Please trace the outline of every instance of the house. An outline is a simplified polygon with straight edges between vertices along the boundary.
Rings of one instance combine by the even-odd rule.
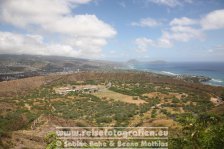
[[[90,93],[94,93],[98,91],[99,90],[98,86],[92,85],[82,85],[78,86],[72,86],[62,87],[55,89],[56,93],[64,95],[70,92],[79,92]]]

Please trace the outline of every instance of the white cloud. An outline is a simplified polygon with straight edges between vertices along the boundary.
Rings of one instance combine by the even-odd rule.
[[[58,20],[56,20],[53,22],[43,25],[43,28],[47,31],[53,32],[57,32],[63,34],[79,36],[92,37],[97,37],[108,38],[114,36],[116,33],[116,31],[109,25],[100,20],[94,15],[76,15],[72,17],[64,17]]]
[[[184,42],[188,41],[192,39],[203,39],[204,37],[205,30],[209,30],[220,29],[224,28],[224,9],[220,10],[216,10],[209,13],[203,17],[197,20],[185,17],[179,18],[174,18],[170,23],[171,28],[170,29],[170,39],[172,39],[178,41],[184,41]]]
[[[148,2],[151,2],[156,4],[163,5],[171,7],[180,6],[184,3],[192,3],[192,0],[148,0]]]
[[[142,52],[146,52],[147,51],[149,47],[154,45],[154,41],[148,38],[142,37],[144,38],[137,38],[135,41],[136,46],[137,44],[137,51]]]
[[[211,12],[201,19],[201,25],[204,30],[219,29],[224,28],[224,9],[220,9],[222,10],[216,10]]]
[[[29,25],[43,25],[54,21],[59,17],[70,13],[70,9],[68,5],[68,1],[64,1],[64,2],[60,0],[59,1],[55,0],[49,1],[51,0],[39,0],[41,1],[35,0],[22,0],[18,1],[8,0],[4,0],[0,2],[0,9],[1,7],[0,14],[1,20],[7,23],[17,26],[22,27],[26,27]]]
[[[154,40],[147,38],[141,37],[143,38],[138,38],[135,40],[135,44],[138,46],[137,50],[143,52],[147,51],[150,47],[169,48],[171,48],[175,42],[187,42],[193,39],[200,39],[200,40],[204,38],[204,34],[203,34],[202,30],[194,27],[192,26],[198,24],[199,21],[194,20],[189,18],[184,17],[182,18],[175,18],[172,20],[171,20],[169,24],[170,24],[169,29],[166,29],[168,30],[162,32],[162,36],[158,39]]]
[[[171,27],[169,35],[171,40],[186,42],[192,39],[203,39],[203,34],[199,29],[195,29],[189,26],[174,26],[172,27]]]
[[[85,56],[84,54],[88,54],[87,56],[90,55],[96,56],[100,54],[101,54],[101,47],[105,46],[107,43],[106,39],[102,38],[98,38],[84,37],[80,38],[79,36],[79,38],[73,37],[75,38],[70,38],[64,41],[64,42],[66,45],[70,45],[75,49],[79,50],[83,53],[80,54],[83,56]]]
[[[64,52],[71,53],[72,56],[82,56],[86,53],[90,56],[100,55],[101,51],[101,48],[107,44],[107,40],[115,35],[116,35],[116,31],[113,27],[99,19],[94,15],[84,14],[74,15],[71,8],[74,8],[81,4],[85,4],[90,2],[93,0],[22,0],[18,1],[12,0],[0,0],[0,18],[1,22],[7,23],[26,30],[29,27],[34,33],[35,29],[44,33],[43,35],[55,34],[56,33],[63,38],[61,42],[56,44],[49,45],[42,40],[41,43],[37,43],[33,44],[24,42],[19,42],[20,46],[18,47],[23,47],[22,44],[24,44],[24,48],[39,49],[44,55],[44,47],[45,49],[46,54],[52,53],[51,54],[57,53],[56,51],[52,52],[52,48],[58,49],[60,54],[60,46]],[[26,35],[19,35],[15,35],[21,37],[17,39],[26,39],[29,37]],[[30,50],[29,53],[32,54],[31,52],[35,53],[39,53],[34,50]],[[2,49],[3,44],[1,41],[0,48]],[[37,46],[43,48],[37,48],[36,44]],[[34,34],[39,34],[37,32]]]
[[[172,41],[171,41],[169,33],[163,32],[162,37],[158,39],[157,44],[158,42],[158,47],[163,48],[171,48],[173,45]]]
[[[192,25],[197,23],[197,21],[186,17],[181,17],[183,18],[174,18],[170,23],[171,26],[176,25]]]
[[[154,19],[150,18],[144,18],[142,19],[138,22],[132,22],[131,25],[133,26],[148,27],[152,27],[157,26],[161,24],[160,22]]]
[[[78,4],[83,4],[88,3],[94,0],[67,0],[67,1],[72,2]],[[66,0],[65,0],[65,1],[66,1]]]
[[[162,34],[162,36],[157,40],[162,41],[163,41],[164,45],[165,46],[159,46],[162,47],[169,48],[170,46],[171,48],[175,41],[176,42],[187,42],[194,39],[201,40],[204,38],[204,35],[201,29],[195,28],[190,25],[193,25],[194,23],[190,21],[185,21],[181,22],[180,20],[186,20],[184,19],[173,19],[179,21],[173,21],[173,20],[169,23],[171,24],[170,28],[166,31],[163,31]],[[176,23],[173,23],[174,22]]]
[[[85,1],[77,0],[22,0],[18,1],[10,0],[3,0],[1,3],[1,10],[0,17],[2,21],[13,25],[25,28],[33,25],[38,26],[42,29],[47,32],[56,32],[64,34],[72,34],[78,36],[91,36],[110,37],[115,36],[116,32],[111,26],[98,19],[95,15],[74,15],[72,16],[71,12],[71,8],[70,8],[72,4],[82,3],[86,3],[91,0],[83,0]]]
[[[72,44],[60,43],[62,44],[56,43],[47,44],[43,42],[44,38],[42,36],[38,35],[23,35],[14,33],[6,32],[0,32],[0,49],[1,53],[22,54],[46,55],[70,56],[77,57],[85,57],[100,56],[102,50],[98,47],[100,47],[106,44],[105,41],[98,39],[93,40],[89,39],[82,39],[74,40],[76,41]],[[93,47],[89,48],[91,47],[89,46],[95,46]]]
[[[185,17],[179,18],[175,18],[169,22],[169,28],[164,31],[163,29],[162,34],[160,38],[154,40],[149,38],[142,37],[135,40],[135,43],[137,47],[137,50],[141,52],[145,52],[152,47],[166,48],[170,48],[177,42],[187,42],[191,40],[203,40],[205,36],[206,30],[223,29],[224,27],[224,9],[222,10],[216,10],[209,13],[203,17],[198,19],[193,19]],[[223,45],[218,47],[216,47],[208,50],[209,53],[213,53],[215,51],[223,55]],[[139,23],[132,24],[134,25],[143,26],[147,26],[142,22],[144,21],[140,21]],[[149,24],[152,25],[153,23]]]
[[[73,50],[71,46],[59,44],[44,44],[43,41],[43,37],[39,35],[23,35],[7,32],[0,32],[0,49],[1,53],[21,54],[28,54],[47,55],[61,55],[66,56],[68,55],[73,56],[77,56],[79,55],[79,51],[77,51]]]
[[[164,38],[158,39],[160,40],[155,41],[149,38],[141,37],[143,38],[137,38],[135,41],[135,45],[136,43],[137,49],[135,49],[139,52],[145,52],[152,47],[168,48],[169,48],[173,45],[172,44],[169,39]]]

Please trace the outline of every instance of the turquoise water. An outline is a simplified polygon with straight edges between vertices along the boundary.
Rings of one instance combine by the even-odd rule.
[[[218,86],[224,86],[224,62],[177,62],[173,63],[169,62],[171,63],[156,64],[144,63],[132,65],[131,67],[135,68],[133,69],[148,71],[162,74],[171,75],[190,75],[195,76],[193,75],[200,76],[204,76],[212,78],[213,79],[205,83],[208,84]]]

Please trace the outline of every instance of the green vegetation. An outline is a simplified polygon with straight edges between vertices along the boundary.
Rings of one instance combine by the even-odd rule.
[[[180,102],[179,99],[175,98],[173,98],[172,101],[172,103],[179,103]]]
[[[153,109],[151,114],[151,118],[156,118],[157,114],[155,109]]]
[[[162,120],[171,121],[170,133],[169,148],[173,149],[177,149],[181,148],[186,149],[217,149],[221,148],[224,143],[224,115],[211,115],[206,113],[216,108],[210,101],[211,93],[198,89],[193,89],[186,85],[177,85],[170,83],[150,83],[141,78],[121,80],[119,79],[109,79],[95,80],[91,78],[80,81],[71,81],[60,79],[60,81],[54,81],[41,87],[20,96],[6,97],[0,97],[0,104],[6,105],[0,112],[0,134],[1,138],[10,136],[13,131],[30,128],[33,121],[41,115],[57,118],[73,124],[78,127],[95,126],[132,126],[132,124],[135,126],[167,126]],[[118,101],[115,96],[108,97],[98,96],[93,93],[84,93],[76,91],[72,91],[65,95],[60,95],[55,92],[55,88],[64,87],[68,85],[76,86],[81,85],[104,85],[104,89],[108,90],[105,85],[109,82],[113,85],[109,89],[112,95],[119,93],[129,97],[126,99],[132,102]],[[45,140],[48,149],[55,148],[57,138],[53,132],[46,136]],[[0,138],[0,146],[4,145]],[[222,99],[224,94],[223,94],[219,94]],[[137,102],[144,100],[143,102]],[[158,122],[160,119],[162,122]]]
[[[5,116],[1,116],[0,119],[0,130],[1,132],[12,131],[22,129],[27,127],[33,120],[37,118],[38,115],[27,110],[18,110],[10,112]]]
[[[111,102],[105,100],[101,100],[101,99],[95,96],[88,94],[81,94],[78,99],[76,99],[73,101],[59,102],[55,102],[52,104],[56,110],[54,113],[56,115],[61,116],[68,119],[85,119],[93,122],[96,121],[98,125],[99,124],[106,123],[110,123],[113,119],[117,121],[117,124],[127,124],[128,119],[136,114],[137,114],[138,108],[137,106],[133,104],[129,104],[117,101]]]
[[[47,144],[47,145],[46,149],[55,149],[59,146],[57,146],[57,141],[59,141],[57,138],[57,136],[55,132],[51,132],[47,134],[44,139]]]
[[[221,149],[223,148],[224,140],[223,141],[224,135],[224,116],[220,116],[207,114],[200,115],[196,117],[189,113],[181,116],[180,115],[178,119],[183,126],[179,132],[180,132],[177,137],[174,137],[170,138],[170,143],[171,148],[177,149],[181,148],[192,149],[190,148],[197,149]]]
[[[41,98],[50,99],[59,97],[63,97],[60,95],[55,93],[55,89],[54,91],[52,87],[43,87],[43,88],[35,90],[29,94],[23,97],[25,99],[32,99]]]
[[[152,92],[153,90],[152,88],[148,86],[141,87],[133,86],[135,87],[127,88],[111,87],[109,89],[115,92],[116,92],[127,95],[134,96],[140,96],[145,93]]]

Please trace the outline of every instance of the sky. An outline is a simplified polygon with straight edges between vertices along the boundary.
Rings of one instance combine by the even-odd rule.
[[[224,61],[224,0],[0,0],[0,54],[20,54],[43,55],[51,55],[116,61],[126,61],[130,59],[135,59],[145,61],[153,61],[157,60],[172,61]]]

